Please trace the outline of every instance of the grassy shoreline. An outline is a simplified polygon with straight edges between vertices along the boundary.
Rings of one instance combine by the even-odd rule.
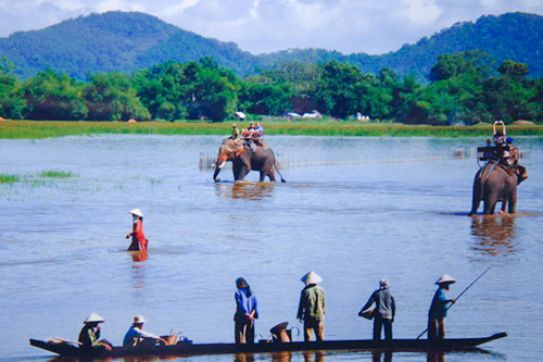
[[[136,123],[114,122],[72,121],[1,121],[0,126],[0,139],[35,139],[68,136],[85,136],[109,134],[164,135],[222,135],[226,136],[230,134],[232,122],[217,123],[180,121],[176,122],[144,122]],[[448,126],[406,125],[390,123],[363,123],[325,120],[323,121],[281,121],[265,122],[266,135],[329,136],[356,136],[360,137],[369,136],[418,137],[472,137],[476,136],[487,137],[491,134],[491,125],[463,126]],[[531,126],[508,126],[507,130],[509,135],[516,136],[543,136],[543,125]],[[238,123],[239,126],[245,126],[249,122]]]

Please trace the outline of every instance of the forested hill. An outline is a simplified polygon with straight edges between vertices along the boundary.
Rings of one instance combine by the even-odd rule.
[[[475,23],[467,22],[459,23],[428,38],[424,38],[412,45],[405,45],[397,51],[377,56],[372,56],[362,53],[346,55],[339,52],[319,49],[291,50],[256,56],[239,49],[237,45],[203,37],[166,23],[151,15],[129,12],[109,12],[103,14],[86,16],[68,20],[42,30],[16,33],[6,38],[0,38],[0,55],[5,55],[16,64],[15,74],[24,77],[28,77],[48,67],[82,79],[87,73],[118,71],[133,71],[171,60],[182,63],[207,56],[242,75],[253,73],[256,69],[269,67],[278,62],[299,61],[317,63],[325,62],[333,59],[353,63],[365,71],[376,72],[386,66],[401,74],[414,73],[422,79],[427,76],[438,55],[473,49],[481,49],[487,52],[499,63],[507,59],[528,64],[531,76],[543,77],[543,16],[519,13],[480,17]]]
[[[414,73],[420,78],[426,77],[436,61],[438,55],[476,49],[486,51],[498,64],[508,59],[528,64],[531,77],[543,77],[543,16],[521,13],[508,13],[500,16],[484,16],[478,19],[475,23],[467,22],[458,23],[428,38],[426,37],[411,45],[405,45],[397,51],[388,53],[383,55],[373,56],[362,53],[346,55],[340,53],[319,49],[289,50],[260,56],[260,60],[267,66],[281,61],[326,62],[333,59],[357,65],[364,71],[377,73],[382,67],[388,67],[400,74]]]
[[[249,53],[241,51],[236,44],[223,42],[203,37],[168,24],[150,15],[134,12],[108,12],[103,14],[95,14],[68,20],[42,30],[15,33],[6,38],[0,38],[0,53],[16,64],[15,74],[26,78],[48,67],[82,79],[89,73],[119,71],[131,71],[148,67],[171,60],[182,62],[197,60],[206,56],[214,58],[218,63],[242,73],[251,72],[256,62],[255,57]]]

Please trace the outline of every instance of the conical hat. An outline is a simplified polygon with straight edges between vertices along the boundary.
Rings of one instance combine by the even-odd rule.
[[[130,210],[130,214],[135,215],[141,217],[143,217],[142,211],[138,208],[137,208]]]
[[[456,280],[451,276],[447,274],[445,274],[439,278],[439,279],[434,283],[438,285],[441,284],[452,284],[456,282]]]
[[[87,317],[83,323],[101,323],[105,322],[104,318],[102,317],[98,314],[93,312]]]
[[[316,273],[312,271],[310,271],[301,278],[301,281],[305,283],[306,284],[317,284],[321,282],[322,282],[322,278]]]

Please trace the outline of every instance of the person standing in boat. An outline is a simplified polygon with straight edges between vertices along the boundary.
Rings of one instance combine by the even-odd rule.
[[[323,288],[317,285],[318,283],[322,282],[322,278],[316,273],[312,271],[304,275],[300,280],[306,284],[301,293],[297,315],[297,317],[304,325],[304,341],[310,341],[313,333],[315,333],[317,342],[324,340],[324,317],[326,310],[325,292]]]
[[[369,309],[375,303],[375,308],[373,312],[374,323],[373,328],[373,340],[381,340],[381,331],[384,325],[385,340],[392,340],[393,336],[392,329],[392,324],[394,320],[396,307],[394,298],[390,291],[389,283],[387,279],[381,279],[379,283],[379,289],[375,290],[370,297],[367,302],[362,308],[360,313]]]
[[[104,318],[96,313],[91,313],[86,319],[83,323],[84,325],[80,332],[78,339],[79,344],[82,349],[90,349],[111,350],[112,346],[110,342],[104,339],[99,340],[101,333],[101,329],[100,324],[105,322]]]
[[[145,236],[143,229],[143,212],[137,208],[129,211],[133,218],[133,227],[132,232],[127,234],[126,238],[132,237],[132,241],[127,251],[142,251],[147,250],[148,246],[148,241]]]
[[[433,340],[444,339],[445,335],[445,323],[444,321],[447,315],[447,311],[451,304],[453,304],[457,301],[454,299],[448,299],[445,292],[450,289],[450,285],[456,282],[454,278],[447,274],[445,274],[437,280],[435,284],[437,284],[438,288],[435,293],[432,300],[428,318],[428,339]]]
[[[236,284],[237,290],[235,294],[236,310],[234,317],[235,327],[235,340],[236,344],[254,344],[255,330],[254,322],[259,316],[258,311],[257,300],[251,289],[250,285],[248,283],[244,278],[241,277],[236,279]]]
[[[160,341],[164,344],[167,344],[162,338],[158,336],[143,330],[143,325],[146,321],[142,315],[138,315],[133,318],[133,323],[125,335],[123,342],[123,346],[128,347],[133,347],[137,345],[142,342],[142,339],[149,339],[153,340]]]

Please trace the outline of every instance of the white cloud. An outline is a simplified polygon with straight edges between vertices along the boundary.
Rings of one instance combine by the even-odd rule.
[[[397,49],[405,43],[412,43],[424,36],[428,36],[459,21],[472,21],[482,15],[521,11],[543,14],[543,0],[345,0],[16,0],[0,0],[0,37],[16,31],[42,28],[68,18],[95,12],[118,10],[147,12],[175,25],[202,35],[225,41],[235,41],[242,49],[257,53],[292,48],[318,47],[348,52],[381,53]]]

